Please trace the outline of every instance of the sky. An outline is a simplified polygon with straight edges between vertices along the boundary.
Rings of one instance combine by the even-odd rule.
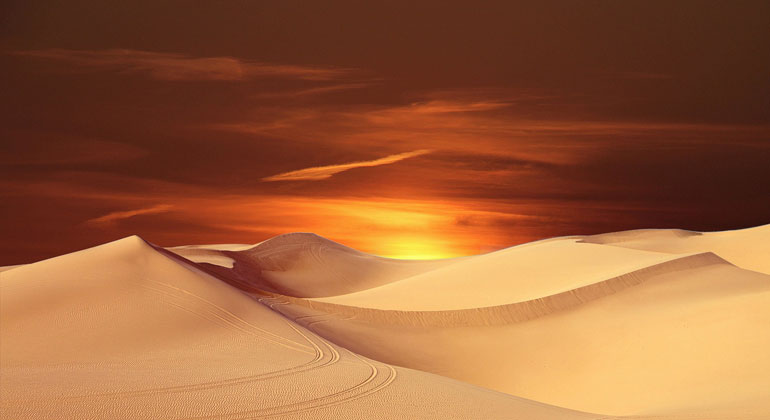
[[[8,0],[0,9],[0,265],[27,263],[136,234],[156,244],[256,243],[281,233],[310,231],[369,253],[400,258],[438,258],[481,253],[547,237],[596,233],[641,228],[678,228],[703,231],[734,229],[770,223],[770,5],[765,1],[386,1],[196,1]]]

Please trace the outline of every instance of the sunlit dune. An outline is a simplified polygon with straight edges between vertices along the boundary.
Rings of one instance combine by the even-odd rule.
[[[762,419],[770,416],[770,266],[770,225],[743,230],[707,233],[676,230],[645,230],[553,238],[475,256],[435,260],[406,260],[374,256],[311,233],[287,233],[256,244],[194,245],[163,249],[135,236],[36,263],[0,268],[0,407],[6,419],[198,418],[244,419],[261,418],[334,419],[372,418],[459,419]],[[401,237],[399,252],[412,257],[432,256],[440,247],[419,237]]]
[[[2,325],[0,395],[4,418],[22,419],[147,418],[334,418],[395,418],[406,414],[413,418],[501,418],[513,413],[535,419],[596,417],[534,402],[421,371],[394,366],[360,356],[271,311],[271,301],[254,299],[194,266],[133,236],[116,242],[3,272],[0,280]]]
[[[279,236],[249,247],[236,246],[202,248],[198,247],[174,247],[169,250],[196,263],[202,268],[247,290],[273,292],[300,297],[316,297],[340,295],[376,287],[401,278],[406,278],[452,264],[458,260],[414,261],[389,259],[366,254],[310,233],[293,233]]]

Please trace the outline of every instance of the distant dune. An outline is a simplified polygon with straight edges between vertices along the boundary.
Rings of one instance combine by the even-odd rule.
[[[207,245],[159,248],[136,236],[33,264],[0,268],[0,417],[11,419],[249,419],[253,418],[334,419],[610,419],[770,419],[770,229],[767,225],[745,230],[705,233],[676,230],[643,230],[543,240],[477,256],[435,261],[403,261],[372,256],[309,233],[285,234],[255,245]]]
[[[292,233],[278,236],[253,246],[173,247],[171,251],[203,266],[220,277],[242,287],[274,292],[299,297],[311,297],[334,296],[364,290],[452,264],[455,260],[418,261],[389,259],[366,254],[311,233]]]

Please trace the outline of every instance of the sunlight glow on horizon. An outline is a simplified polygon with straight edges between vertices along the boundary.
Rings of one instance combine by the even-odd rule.
[[[225,224],[213,223],[215,229],[239,232],[239,236],[251,236],[256,232],[264,239],[286,233],[297,232],[311,232],[360,251],[388,258],[407,259],[441,259],[472,255],[521,243],[521,238],[500,231],[498,224],[521,219],[527,220],[527,216],[513,213],[522,209],[511,209],[511,213],[497,212],[472,207],[472,203],[429,200],[338,198],[313,198],[276,196],[255,198],[247,196],[213,200],[199,198],[186,202],[174,202],[174,213],[157,217],[182,218],[192,223],[210,223],[214,221],[229,221]]]
[[[397,259],[420,260],[425,260],[444,259],[465,256],[466,254],[455,248],[460,244],[452,243],[448,243],[437,237],[432,237],[424,235],[415,236],[411,235],[400,235],[396,234],[391,237],[385,239],[377,244],[378,252],[373,253],[382,257]]]

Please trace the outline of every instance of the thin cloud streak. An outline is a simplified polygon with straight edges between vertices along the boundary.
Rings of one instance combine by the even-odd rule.
[[[331,80],[340,78],[351,73],[352,69],[265,63],[224,56],[218,57],[194,57],[182,54],[123,49],[91,50],[45,49],[39,50],[18,51],[13,54],[41,59],[63,61],[79,67],[95,70],[142,74],[158,80],[179,81],[211,80],[216,81],[233,81],[262,78],[279,78],[305,80]]]
[[[431,152],[431,150],[423,149],[414,151],[392,155],[369,161],[363,161],[341,164],[307,168],[279,174],[263,178],[262,180],[266,182],[279,181],[291,181],[312,180],[314,181],[327,179],[336,174],[342,172],[357,168],[378,166],[390,164],[406,159],[415,157],[426,154]]]
[[[272,99],[299,98],[313,96],[322,95],[334,92],[357,89],[362,89],[371,86],[372,82],[359,82],[357,83],[347,83],[296,90],[260,93],[254,97],[258,99]]]
[[[274,138],[310,146],[320,142],[348,152],[359,151],[363,148],[387,146],[392,152],[421,148],[473,155],[491,155],[544,164],[571,165],[583,162],[618,144],[619,139],[640,150],[656,149],[691,148],[696,145],[723,144],[728,135],[732,144],[762,146],[770,127],[765,125],[622,120],[603,120],[593,117],[576,118],[567,114],[560,116],[557,107],[552,111],[528,116],[526,110],[540,107],[542,97],[535,95],[519,98],[497,96],[472,98],[466,91],[459,100],[440,99],[415,102],[405,105],[376,106],[368,104],[324,107],[288,106],[261,107],[245,120],[208,124],[203,128]]]
[[[166,204],[161,204],[147,208],[133,210],[112,212],[102,216],[86,221],[86,224],[95,225],[109,224],[120,220],[129,218],[140,215],[164,213],[169,211],[174,207]]]

